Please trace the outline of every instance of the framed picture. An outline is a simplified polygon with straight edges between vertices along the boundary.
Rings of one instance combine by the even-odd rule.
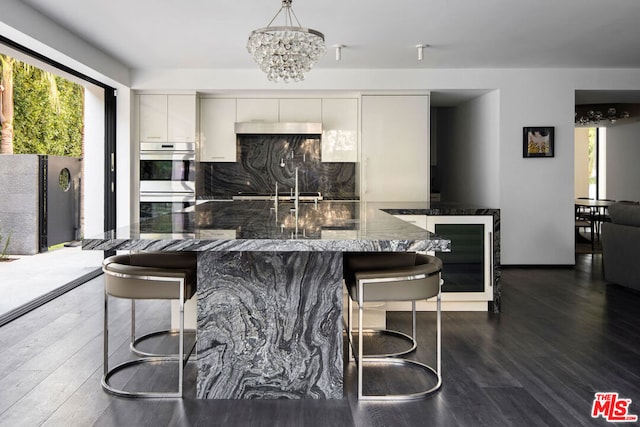
[[[534,157],[554,157],[554,127],[523,127],[523,157],[527,158]]]

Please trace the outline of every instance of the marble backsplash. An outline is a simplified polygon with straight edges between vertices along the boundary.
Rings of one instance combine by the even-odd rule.
[[[355,188],[355,163],[320,162],[320,136],[298,135],[240,135],[238,139],[238,161],[234,163],[226,162],[202,162],[197,165],[196,178],[197,185],[196,192],[198,199],[228,199],[241,193],[273,194],[277,181],[279,194],[287,194],[295,188],[295,170],[298,166],[299,192],[320,192],[325,199],[337,199],[350,200],[357,199]]]

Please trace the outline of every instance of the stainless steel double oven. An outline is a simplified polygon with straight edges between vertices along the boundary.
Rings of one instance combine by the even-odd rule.
[[[140,151],[140,220],[167,213],[179,211],[195,205],[195,172],[196,168],[195,143],[191,142],[161,143],[149,142],[141,142]]]

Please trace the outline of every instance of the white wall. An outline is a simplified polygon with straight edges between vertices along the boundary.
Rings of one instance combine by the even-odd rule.
[[[448,202],[461,202],[475,206],[495,207],[500,205],[499,160],[500,141],[499,136],[499,91],[494,91],[453,108],[447,108],[440,111],[443,120],[439,123],[440,129],[438,136],[438,168],[441,174],[442,192],[442,200]]]
[[[640,158],[640,123],[634,123],[625,125],[611,127],[607,128],[606,137],[607,142],[606,155],[607,198],[617,200],[625,200],[640,201],[640,168],[637,163]]]

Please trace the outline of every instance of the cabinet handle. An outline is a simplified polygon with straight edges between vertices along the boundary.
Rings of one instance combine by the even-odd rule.
[[[491,231],[487,234],[489,234],[490,248],[489,260],[490,264],[490,287],[493,287],[494,279],[494,255],[493,247],[494,249],[493,236],[493,232]]]
[[[145,136],[146,139],[159,139],[162,137],[160,136]]]

